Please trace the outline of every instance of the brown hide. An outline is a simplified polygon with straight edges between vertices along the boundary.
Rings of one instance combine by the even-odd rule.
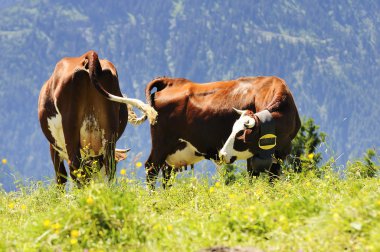
[[[255,113],[266,109],[271,112],[276,121],[279,143],[276,150],[276,157],[283,158],[290,153],[290,143],[298,131],[300,126],[299,115],[290,90],[282,79],[275,77],[246,77],[233,80],[198,84],[186,79],[178,78],[167,78],[163,77],[154,80],[146,86],[146,98],[158,113],[157,123],[151,126],[152,149],[146,164],[148,183],[153,184],[160,169],[164,168],[164,178],[171,169],[165,161],[168,156],[184,148],[183,143],[179,139],[189,142],[194,146],[200,155],[207,159],[219,160],[218,153],[230,134],[234,123],[240,116],[232,109],[250,110]],[[248,161],[248,169],[252,169]]]
[[[53,73],[43,86],[40,93],[38,105],[38,115],[42,130],[50,144],[51,155],[56,173],[56,179],[59,184],[66,183],[67,175],[63,162],[66,157],[69,165],[71,177],[76,180],[75,171],[79,168],[81,161],[81,149],[86,148],[90,150],[94,156],[100,155],[97,159],[104,164],[109,180],[113,177],[116,168],[114,159],[116,142],[122,134],[127,124],[128,118],[127,105],[110,101],[97,91],[90,79],[89,71],[94,71],[94,75],[105,90],[112,94],[121,96],[116,68],[112,63],[106,60],[99,60],[94,51],[89,51],[81,56],[73,58],[64,58],[58,62]],[[52,127],[49,123],[54,117],[57,123],[59,115],[61,116],[61,124],[67,156],[63,154],[64,144],[60,146],[57,137],[58,133],[53,135],[52,131],[59,132],[59,127]],[[82,176],[88,176],[85,171]],[[89,123],[84,125],[86,119]],[[104,152],[100,153],[103,148]]]

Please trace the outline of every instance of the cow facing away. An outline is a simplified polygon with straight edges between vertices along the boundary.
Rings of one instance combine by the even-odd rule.
[[[67,159],[71,177],[78,182],[78,177],[89,178],[89,172],[83,169],[78,170],[84,161],[98,161],[99,166],[104,168],[106,176],[110,179],[114,178],[117,160],[124,159],[126,155],[125,150],[115,150],[116,142],[122,134],[127,124],[128,120],[135,124],[141,123],[148,117],[151,122],[155,121],[156,112],[148,105],[139,100],[122,97],[116,69],[112,63],[106,60],[99,60],[97,54],[92,50],[79,57],[64,58],[58,62],[53,73],[43,86],[40,93],[38,104],[38,115],[42,130],[50,144],[50,151],[58,184],[65,184],[68,177],[63,161]],[[144,113],[143,117],[137,118],[131,107],[136,107]],[[118,95],[117,100],[122,100],[123,104],[111,101],[114,97],[110,94]]]
[[[278,175],[281,167],[276,163],[272,164],[272,158],[284,159],[291,151],[291,141],[296,135],[300,127],[299,115],[290,90],[282,79],[275,77],[247,77],[226,81],[198,84],[182,78],[167,78],[163,77],[154,80],[146,86],[146,96],[148,101],[158,112],[157,124],[151,126],[151,133],[152,147],[151,152],[145,164],[148,184],[153,188],[159,172],[162,169],[164,180],[164,186],[172,171],[195,163],[204,159],[208,159],[230,163],[237,159],[247,159],[247,168],[250,175],[258,175],[263,168],[269,169],[271,175]],[[228,140],[235,123],[241,116],[239,114],[249,115],[248,111],[253,114],[263,111],[264,118],[272,118],[269,127],[273,132],[269,136],[274,135],[277,139],[268,139],[262,142],[264,148],[272,148],[268,151],[261,151],[255,146],[248,145],[248,141],[254,142],[261,138],[259,116],[245,117],[243,123],[251,123],[245,131],[238,130],[231,139],[239,138],[233,143]],[[277,142],[273,145],[274,140]]]

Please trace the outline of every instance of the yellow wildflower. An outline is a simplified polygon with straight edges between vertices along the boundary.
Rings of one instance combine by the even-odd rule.
[[[222,185],[221,184],[218,180],[215,184],[215,187],[218,188]]]
[[[142,164],[141,162],[136,162],[136,164],[135,164],[137,168],[139,168],[143,165]]]
[[[88,197],[86,201],[88,205],[92,205],[94,203],[94,199],[92,197]]]
[[[314,153],[311,153],[307,155],[308,159],[313,159],[314,157]]]
[[[234,194],[229,194],[229,198],[232,199],[236,198],[236,195]]]
[[[3,158],[2,160],[2,164],[5,164],[3,165],[7,164],[7,159]]]
[[[215,189],[214,187],[210,187],[209,190],[210,193],[212,193],[216,190]]]
[[[173,227],[170,223],[167,227],[167,229],[169,232],[173,231]]]
[[[22,210],[26,210],[26,205],[24,204],[22,204],[21,207]]]
[[[125,169],[121,169],[120,171],[120,175],[124,175],[122,176],[126,175],[126,170]]]
[[[61,227],[62,226],[58,223],[56,223],[51,226],[51,227],[56,230],[59,230]]]
[[[43,226],[46,227],[50,227],[51,223],[50,220],[47,219],[43,221]]]
[[[9,203],[8,205],[9,209],[13,209],[15,205],[13,204],[15,203]]]
[[[77,244],[78,242],[79,241],[75,238],[71,238],[73,239],[70,239],[70,243],[73,245]]]
[[[72,238],[76,238],[79,237],[80,234],[78,230],[71,230],[70,234]]]

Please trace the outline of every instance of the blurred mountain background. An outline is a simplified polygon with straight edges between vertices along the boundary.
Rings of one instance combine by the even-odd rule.
[[[50,159],[48,143],[41,131],[37,116],[37,102],[40,89],[51,74],[57,61],[64,57],[78,56],[91,49],[97,51],[100,57],[112,61],[117,68],[122,91],[129,96],[145,100],[144,91],[145,85],[154,78],[162,75],[188,78],[196,82],[206,82],[236,78],[242,76],[275,75],[285,79],[292,91],[301,115],[314,118],[315,121],[328,136],[325,154],[337,158],[343,164],[349,159],[361,156],[367,148],[379,147],[380,89],[380,56],[379,52],[380,2],[376,0],[357,1],[257,0],[222,1],[144,0],[137,1],[27,0],[1,0],[0,8],[0,159],[7,159],[7,164],[0,164],[0,182],[6,190],[13,189],[13,178],[39,180],[53,177],[53,167]],[[148,122],[139,127],[128,126],[117,146],[132,148],[131,158],[142,152],[140,159],[143,163],[150,150],[150,137]]]

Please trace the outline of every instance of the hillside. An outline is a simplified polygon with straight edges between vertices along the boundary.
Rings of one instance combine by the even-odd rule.
[[[311,2],[306,0],[292,1],[200,1],[170,1],[152,2],[147,0],[139,1],[82,1],[21,0],[17,1],[5,1],[0,4],[0,49],[1,53],[0,70],[0,158],[8,159],[8,166],[0,166],[0,183],[9,188],[12,174],[19,172],[25,178],[40,179],[53,174],[47,143],[41,132],[37,118],[37,100],[40,88],[53,71],[56,62],[63,57],[80,55],[92,48],[102,57],[111,60],[117,67],[123,92],[129,96],[143,99],[144,86],[154,77],[163,75],[183,77],[199,82],[205,82],[251,75],[276,75],[285,79],[292,90],[301,115],[312,117],[329,136],[326,155],[340,157],[342,164],[349,158],[361,155],[367,148],[380,146],[379,133],[380,104],[376,100],[380,94],[379,77],[379,41],[380,1],[336,1]],[[137,128],[129,126],[117,145],[134,149],[132,156],[141,151],[143,162],[149,150],[149,130],[147,123]]]

